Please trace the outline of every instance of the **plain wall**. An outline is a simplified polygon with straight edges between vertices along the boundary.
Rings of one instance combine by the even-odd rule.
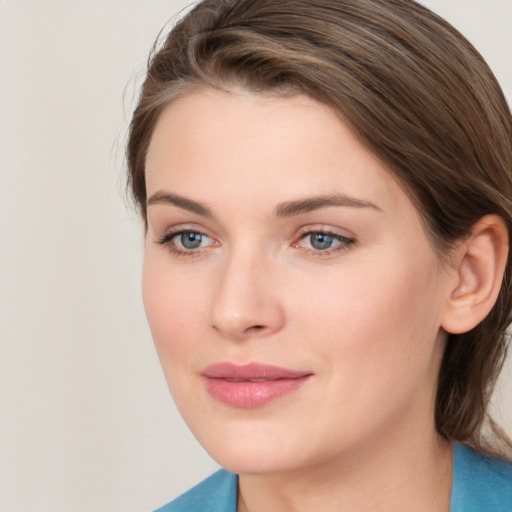
[[[214,470],[216,465],[199,447],[177,414],[166,387],[145,321],[140,290],[142,232],[138,218],[123,203],[124,172],[123,147],[129,118],[149,50],[161,26],[189,2],[174,0],[0,0],[0,512],[130,512],[149,510],[163,504]],[[512,99],[512,2],[508,0],[430,0],[424,2],[457,26],[487,58],[508,96]],[[512,364],[509,360],[496,395],[497,410],[508,433],[512,434]]]

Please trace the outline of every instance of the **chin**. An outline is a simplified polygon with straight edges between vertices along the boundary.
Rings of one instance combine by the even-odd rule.
[[[292,471],[297,469],[303,465],[297,460],[297,456],[290,458],[285,454],[277,452],[269,453],[268,450],[241,450],[237,453],[233,452],[229,452],[217,453],[217,449],[209,452],[213,459],[225,469],[230,472],[237,474],[272,474]]]
[[[292,471],[300,468],[309,465],[308,456],[304,449],[307,445],[305,441],[291,435],[289,429],[281,429],[269,425],[259,424],[250,428],[246,425],[233,425],[229,427],[219,428],[216,433],[213,424],[208,431],[192,429],[201,445],[217,463],[230,472],[237,474],[266,474]]]

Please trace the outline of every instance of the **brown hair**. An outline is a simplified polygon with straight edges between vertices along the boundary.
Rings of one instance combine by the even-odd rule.
[[[442,256],[456,240],[460,240],[483,215],[497,213],[512,231],[512,118],[505,97],[487,64],[473,46],[443,19],[411,0],[203,0],[174,27],[150,59],[147,74],[131,124],[127,152],[130,190],[146,223],[145,157],[158,116],[172,100],[195,89],[242,87],[254,92],[284,95],[303,93],[331,107],[349,123],[367,145],[379,156],[410,196],[421,215],[428,235]],[[448,440],[465,442],[480,450],[511,456],[512,443],[489,418],[490,433],[484,434],[489,400],[505,357],[508,338],[505,332],[512,314],[512,264],[509,257],[498,301],[486,319],[468,333],[449,336],[439,376],[435,413],[437,430]]]

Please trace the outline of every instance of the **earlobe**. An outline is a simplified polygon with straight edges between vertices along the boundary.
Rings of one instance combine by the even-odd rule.
[[[442,326],[445,331],[454,334],[459,334],[469,331],[481,322],[491,310],[497,299],[503,278],[508,254],[509,243],[507,227],[501,218],[495,215],[487,215],[478,221],[473,227],[469,236],[462,241],[456,250],[454,263],[456,275],[455,284],[450,291],[447,305],[442,320]]]

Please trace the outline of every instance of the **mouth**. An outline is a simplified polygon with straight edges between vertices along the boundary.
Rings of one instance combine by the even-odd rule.
[[[252,363],[242,366],[225,362],[209,365],[203,372],[207,390],[213,398],[231,407],[247,409],[261,407],[287,394],[297,390],[314,374],[310,372],[300,371],[276,366],[257,363]]]

